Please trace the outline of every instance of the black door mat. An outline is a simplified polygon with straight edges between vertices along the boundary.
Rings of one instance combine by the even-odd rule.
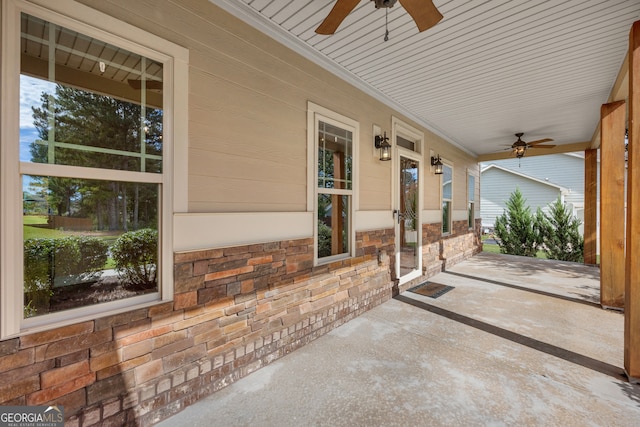
[[[409,291],[432,298],[437,298],[454,289],[454,287],[427,281],[409,290]]]

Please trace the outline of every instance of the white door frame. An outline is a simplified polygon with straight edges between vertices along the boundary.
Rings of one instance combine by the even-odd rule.
[[[397,215],[394,215],[395,245],[395,273],[400,285],[419,277],[422,276],[422,217],[423,205],[424,183],[424,162],[421,154],[395,145],[393,160],[393,211],[400,211],[400,158],[405,157],[417,162],[418,166],[418,200],[416,212],[417,216],[417,244],[416,248],[417,252],[417,268],[404,276],[400,276],[400,257],[401,253],[400,242],[400,227]]]

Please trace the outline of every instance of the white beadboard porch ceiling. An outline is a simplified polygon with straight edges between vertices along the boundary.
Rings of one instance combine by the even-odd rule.
[[[640,18],[640,0],[433,0],[444,17],[435,27],[419,33],[413,21],[399,3],[388,10],[389,41],[384,41],[385,9],[374,9],[373,1],[362,0],[332,36],[317,35],[314,31],[333,6],[336,0],[210,0],[236,16],[358,86],[474,156],[503,151],[516,140],[514,133],[523,132],[525,142],[550,137],[561,147],[591,141],[598,127],[601,103],[607,103],[627,52],[629,31],[632,23]],[[535,149],[526,154],[546,154],[549,150]]]

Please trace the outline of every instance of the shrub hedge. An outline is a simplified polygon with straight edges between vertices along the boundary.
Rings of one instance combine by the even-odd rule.
[[[112,257],[116,265],[116,269],[122,277],[123,276],[129,285],[146,289],[155,285],[157,280],[156,274],[158,258],[158,234],[157,230],[149,229],[142,229],[125,233],[118,238],[111,248]]]

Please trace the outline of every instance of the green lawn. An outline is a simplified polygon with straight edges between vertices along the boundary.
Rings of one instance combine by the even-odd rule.
[[[61,238],[67,236],[68,234],[62,231],[44,228],[35,227],[26,225],[23,226],[24,239],[37,238]]]
[[[498,245],[496,244],[488,244],[484,243],[483,246],[483,252],[498,253],[500,253],[500,249]]]
[[[500,247],[496,244],[491,244],[483,243],[483,252],[496,253],[501,253],[500,251]],[[538,251],[536,257],[536,258],[547,259],[547,258],[546,254],[542,251]],[[485,240],[484,236],[483,235],[483,240]]]
[[[41,215],[27,215],[23,216],[23,224],[27,225],[38,224],[47,224],[47,216]]]
[[[59,238],[68,235],[63,232],[58,230],[54,230],[46,228],[36,227],[30,225],[38,225],[47,224],[47,216],[41,215],[23,215],[23,220],[24,228],[23,226],[24,239],[35,238]]]
[[[72,235],[73,233],[57,230],[32,226],[32,225],[47,224],[47,216],[29,215],[23,216],[23,233],[24,239],[41,238],[61,238]],[[119,236],[117,235],[105,235],[99,237],[106,242],[109,246],[113,245]],[[105,265],[104,269],[111,269],[115,268],[115,263],[111,257],[109,257]]]

